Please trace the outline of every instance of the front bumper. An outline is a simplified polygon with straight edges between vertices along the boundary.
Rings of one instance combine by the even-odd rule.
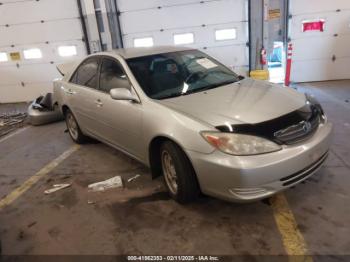
[[[266,154],[251,156],[234,156],[215,151],[209,155],[191,151],[187,151],[196,172],[201,189],[204,194],[235,202],[247,202],[268,197],[278,192],[293,186],[312,176],[321,166],[327,157],[331,139],[332,123],[327,123],[320,125],[317,131],[312,137],[307,140],[292,146],[283,146],[282,150],[277,152]]]

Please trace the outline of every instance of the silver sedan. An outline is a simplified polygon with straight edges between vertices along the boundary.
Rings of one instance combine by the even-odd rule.
[[[332,124],[328,122],[321,105],[312,97],[299,93],[293,89],[239,76],[213,58],[198,50],[172,47],[161,47],[157,48],[125,49],[91,55],[79,63],[58,67],[64,78],[54,82],[54,103],[58,105],[65,117],[70,136],[76,143],[84,143],[87,137],[92,137],[120,150],[150,167],[153,177],[163,176],[170,194],[177,202],[184,203],[195,200],[201,193],[231,201],[245,202],[264,198],[293,186],[310,177],[318,170],[326,159],[329,149]]]

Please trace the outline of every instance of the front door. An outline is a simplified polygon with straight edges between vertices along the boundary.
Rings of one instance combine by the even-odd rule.
[[[119,62],[111,58],[104,58],[101,64],[99,82],[99,89],[100,93],[98,99],[99,105],[96,105],[96,121],[100,127],[97,132],[97,135],[112,144],[139,158],[140,155],[142,128],[142,104],[126,101],[113,100],[109,94],[111,89],[118,88],[126,88],[131,90],[132,87],[126,74]]]

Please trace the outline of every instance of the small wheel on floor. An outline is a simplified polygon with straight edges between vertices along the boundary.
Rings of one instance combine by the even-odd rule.
[[[200,193],[200,190],[195,172],[190,161],[180,147],[173,142],[167,141],[162,144],[160,154],[163,174],[166,186],[172,198],[178,202],[182,204],[188,203],[193,201],[197,199]]]

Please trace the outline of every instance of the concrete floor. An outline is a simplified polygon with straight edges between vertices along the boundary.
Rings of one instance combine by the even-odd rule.
[[[286,248],[274,217],[274,211],[267,201],[263,201],[245,205],[228,203],[205,196],[197,202],[183,207],[168,198],[160,177],[152,182],[148,169],[115,150],[100,143],[94,143],[83,146],[47,175],[40,180],[13,203],[0,211],[0,236],[2,240],[4,254],[157,254],[254,255],[286,255]],[[344,101],[350,98],[350,81],[341,81],[298,85],[298,89],[314,94],[322,103],[330,119],[335,125],[334,140],[329,159],[324,167],[313,177],[306,182],[284,192],[307,247],[307,253],[311,255],[350,255],[350,152],[350,104]],[[65,130],[65,124],[61,122],[41,127],[32,127],[0,143],[0,200],[41,169],[45,165],[60,155],[73,144]],[[125,189],[114,189],[101,193],[92,193],[87,190],[88,184],[106,179],[120,174],[125,180],[139,173],[141,178],[129,183],[125,182]],[[50,195],[43,195],[45,190],[58,183],[72,183],[72,187],[62,190]],[[345,259],[339,256],[337,261]]]

